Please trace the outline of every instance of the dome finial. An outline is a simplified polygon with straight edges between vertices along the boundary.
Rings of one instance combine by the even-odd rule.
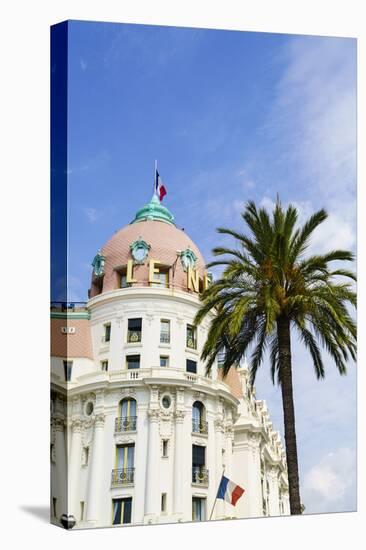
[[[165,222],[174,225],[174,217],[165,206],[161,204],[163,197],[167,194],[166,189],[162,181],[159,173],[157,169],[157,160],[155,160],[154,184],[153,195],[150,202],[137,211],[134,220],[130,223],[135,223],[148,220]]]

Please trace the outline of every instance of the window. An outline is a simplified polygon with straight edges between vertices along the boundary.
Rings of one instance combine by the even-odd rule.
[[[162,402],[161,400],[162,405],[165,409],[169,409],[171,404],[171,399],[169,395],[164,395],[162,398]]]
[[[91,416],[93,413],[94,409],[94,405],[93,401],[88,401],[85,406],[85,413],[87,416]]]
[[[87,466],[89,462],[89,447],[85,447],[83,448],[82,457],[82,466]]]
[[[224,362],[226,358],[226,352],[225,350],[221,350],[217,355],[217,364],[218,368],[220,368],[222,367]]]
[[[83,521],[84,519],[85,502],[83,501],[81,501],[80,504],[80,521]]]
[[[153,287],[163,287],[168,288],[169,286],[169,269],[167,268],[159,268],[159,272],[158,273],[154,273],[154,281],[156,282],[152,282],[149,284]]]
[[[206,518],[206,498],[194,497],[192,499],[192,520],[195,521],[204,521]]]
[[[137,404],[135,399],[131,398],[124,398],[119,404],[119,415],[115,422],[115,432],[121,432],[136,431],[136,424],[137,419],[136,412]]]
[[[208,472],[205,466],[206,447],[198,445],[192,445],[192,484],[198,484],[204,486],[208,486]]]
[[[111,330],[111,324],[109,323],[104,325],[104,332],[103,341],[106,342],[110,342]]]
[[[113,525],[127,524],[131,523],[132,500],[132,497],[127,498],[113,499]]]
[[[102,361],[101,362],[101,370],[105,372],[109,371],[108,370],[108,360],[104,360]]]
[[[167,356],[160,356],[160,367],[168,367],[169,365],[169,357]]]
[[[162,319],[160,323],[160,342],[163,343],[170,343],[170,322],[171,321]]]
[[[162,493],[161,496],[161,512],[166,512],[167,508],[167,495],[166,493]]]
[[[134,444],[128,444],[124,445],[116,445],[116,451],[115,468],[112,472],[112,486],[116,486],[131,485],[134,483],[134,460],[135,448]]]
[[[192,466],[195,467],[204,467],[205,465],[205,448],[204,446],[196,445],[192,445]]]
[[[187,348],[193,349],[197,349],[197,344],[196,329],[195,327],[191,325],[187,325],[186,334],[186,344]]]
[[[125,271],[126,272],[122,272],[121,276],[120,285],[121,288],[127,288],[132,286],[130,282],[129,284],[127,281],[127,272]]]
[[[52,500],[52,509],[53,517],[56,518],[57,516],[57,498],[53,497]]]
[[[134,319],[128,319],[128,327],[127,340],[130,344],[131,343],[141,342],[142,322],[142,318],[136,318]]]
[[[127,369],[133,369],[140,368],[140,355],[128,355],[127,357],[126,355]]]
[[[188,372],[195,373],[196,375],[197,371],[197,362],[189,359],[187,359],[186,362],[186,371]]]
[[[164,457],[168,457],[168,440],[163,440],[162,443],[162,456]]]
[[[203,404],[199,401],[195,401],[192,408],[192,432],[195,433],[208,434],[208,425],[205,416],[205,408]]]
[[[64,360],[63,362],[64,368],[65,381],[69,382],[70,380],[71,382],[72,371],[73,361],[68,361]]]
[[[51,444],[50,447],[50,459],[52,463],[55,463],[54,446],[54,444]]]

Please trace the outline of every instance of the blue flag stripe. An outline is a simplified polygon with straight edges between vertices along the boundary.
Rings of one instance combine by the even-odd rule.
[[[225,499],[225,495],[228,483],[229,483],[229,479],[227,477],[223,476],[222,477],[219,488],[217,494],[217,498],[224,499]]]

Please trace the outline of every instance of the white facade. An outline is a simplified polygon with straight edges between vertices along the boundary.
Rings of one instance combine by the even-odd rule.
[[[173,522],[209,519],[222,473],[246,490],[235,506],[217,499],[211,519],[239,518],[289,514],[288,484],[284,453],[278,432],[273,431],[265,403],[255,399],[255,393],[248,387],[248,371],[244,363],[234,372],[239,378],[243,397],[237,398],[231,384],[218,380],[218,367],[214,367],[210,377],[206,377],[200,354],[206,337],[209,319],[196,329],[197,350],[187,346],[187,325],[192,325],[200,303],[198,295],[168,288],[139,287],[118,289],[103,293],[90,299],[85,310],[58,314],[73,337],[73,320],[89,316],[93,358],[67,356],[67,360],[72,361],[71,380],[65,381],[64,358],[52,357],[51,504],[55,524],[63,513],[74,516],[77,528],[128,523],[138,524]],[[141,319],[141,341],[128,342],[128,328],[130,319]],[[126,356],[140,356],[138,368],[127,368]],[[170,321],[170,337],[161,337],[161,320]],[[187,372],[187,359],[197,363],[197,373]],[[110,324],[110,341],[105,341],[105,327]],[[194,421],[200,408],[201,414],[199,422]],[[127,400],[122,411],[120,404],[123,399]]]

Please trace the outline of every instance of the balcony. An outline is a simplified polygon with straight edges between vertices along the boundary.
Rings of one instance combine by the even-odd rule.
[[[141,342],[141,331],[133,330],[128,330],[127,337],[127,342],[130,343],[137,343]]]
[[[192,484],[197,485],[204,487],[208,487],[209,481],[209,472],[205,467],[199,466],[196,466],[192,467]]]
[[[170,344],[170,333],[166,332],[161,332],[160,335],[160,343]]]
[[[123,468],[121,469],[113,469],[111,476],[111,486],[113,487],[133,485],[134,483],[134,472],[135,468]]]
[[[192,419],[192,433],[197,434],[207,435],[208,433],[208,422],[203,420]]]
[[[196,350],[197,348],[197,342],[196,338],[192,337],[187,337],[186,342],[186,347],[190,349]]]
[[[122,417],[119,417],[115,418],[115,433],[127,432],[136,431],[137,421],[137,416],[126,416]]]

